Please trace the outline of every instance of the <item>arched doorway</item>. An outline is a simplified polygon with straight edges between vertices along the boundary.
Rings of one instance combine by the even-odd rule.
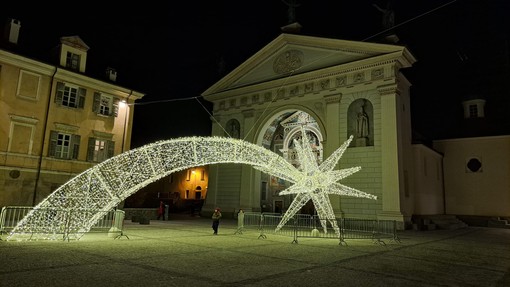
[[[323,159],[323,137],[318,123],[313,116],[304,111],[298,110],[287,110],[275,116],[263,130],[262,145],[266,148],[278,154],[294,166],[299,169],[300,165],[294,146],[294,140],[300,141],[302,137],[302,128],[304,128],[312,148],[315,152],[319,164]],[[289,187],[290,183],[280,178],[266,174],[261,174],[261,183],[260,208],[262,212],[284,213],[293,200],[293,195],[288,195],[280,196],[279,192]],[[301,213],[308,214],[315,214],[315,209],[312,202],[308,202],[302,209]]]

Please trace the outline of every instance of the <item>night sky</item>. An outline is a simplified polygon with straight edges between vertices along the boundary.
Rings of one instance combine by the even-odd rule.
[[[292,0],[210,1],[187,1],[171,7],[174,2],[156,2],[152,5],[140,2],[135,5],[123,4],[116,7],[88,6],[79,8],[70,3],[63,8],[53,4],[30,4],[9,4],[0,11],[1,19],[14,18],[21,20],[19,44],[21,52],[44,61],[49,58],[51,49],[58,45],[60,37],[78,35],[90,48],[88,54],[87,75],[102,79],[107,66],[117,69],[117,84],[147,94],[136,106],[133,132],[132,147],[137,147],[154,141],[192,135],[210,135],[211,123],[207,110],[212,106],[199,97],[203,107],[195,98],[212,85],[282,33],[280,28],[288,23],[287,4]],[[470,93],[483,93],[488,99],[487,113],[497,106],[492,99],[502,98],[507,108],[510,91],[510,0],[393,0],[395,15],[395,31],[402,44],[407,46],[419,62],[403,72],[413,84],[411,92],[413,128],[425,136],[439,138],[453,128],[462,115],[461,98]],[[376,42],[380,40],[379,32],[383,31],[381,14],[372,4],[385,8],[387,1],[297,0],[296,19],[303,27],[300,34],[359,41]],[[508,122],[502,113],[501,118],[495,120]]]

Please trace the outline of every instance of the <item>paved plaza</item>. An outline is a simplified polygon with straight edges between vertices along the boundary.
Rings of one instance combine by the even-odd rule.
[[[386,245],[377,244],[369,240],[346,240],[347,246],[334,239],[299,238],[298,243],[293,243],[293,238],[267,233],[265,239],[259,237],[258,230],[246,229],[240,234],[236,234],[237,220],[223,219],[219,228],[219,235],[214,235],[209,218],[200,218],[183,215],[172,215],[168,221],[152,221],[147,225],[125,221],[124,236],[116,239],[105,233],[88,233],[79,240],[63,241],[31,241],[25,242],[5,241],[5,234],[0,242],[0,286],[94,286],[249,286],[257,287],[280,286],[485,286],[510,287],[510,229],[471,227],[454,230],[415,231],[409,230],[398,232],[401,242],[385,241]]]

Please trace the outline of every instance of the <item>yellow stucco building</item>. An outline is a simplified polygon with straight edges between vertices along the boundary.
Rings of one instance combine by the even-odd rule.
[[[116,70],[107,69],[108,78],[96,79],[86,75],[87,52],[89,48],[78,36],[61,37],[57,52],[58,58],[56,63],[47,63],[32,59],[12,52],[8,49],[0,49],[0,206],[30,206],[38,203],[61,185],[78,174],[98,163],[130,149],[131,133],[135,101],[142,98],[145,94],[115,84]],[[19,22],[12,19],[8,31],[12,33],[19,32]],[[6,47],[14,47],[17,37],[7,37],[10,42]]]

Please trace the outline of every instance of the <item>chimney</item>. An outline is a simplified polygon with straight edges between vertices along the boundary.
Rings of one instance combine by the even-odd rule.
[[[116,81],[117,73],[115,69],[108,67],[107,67],[106,71],[106,75],[109,80],[113,82],[115,82]]]
[[[18,43],[18,38],[21,25],[20,21],[15,19],[8,19],[6,27],[5,35],[6,39],[9,43],[16,44]]]

